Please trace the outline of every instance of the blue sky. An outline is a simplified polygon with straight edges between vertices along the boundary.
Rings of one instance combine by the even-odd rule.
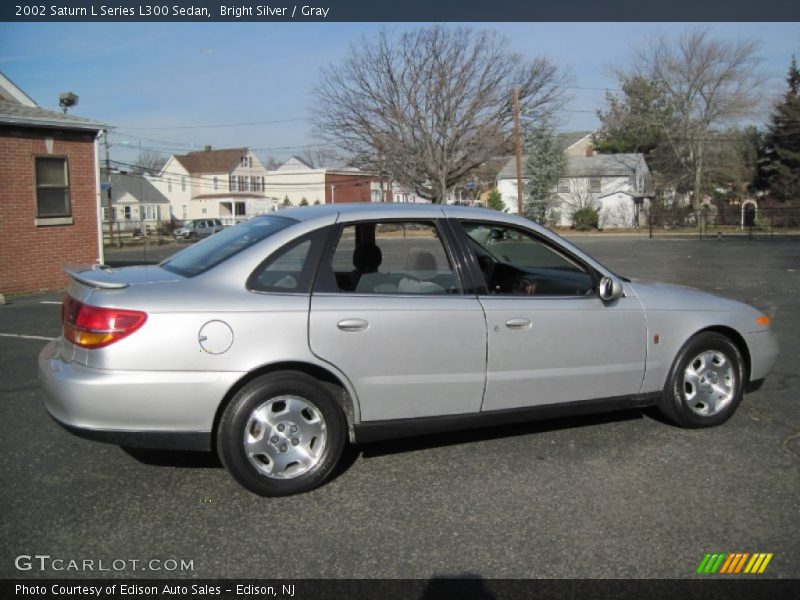
[[[302,151],[302,145],[315,143],[307,118],[313,86],[322,66],[343,56],[351,44],[378,31],[383,25],[367,23],[154,23],[0,23],[0,69],[43,107],[57,108],[58,93],[71,90],[81,97],[73,113],[117,126],[115,157],[131,156],[121,144],[179,152],[209,144],[215,147],[248,146],[279,158]],[[508,37],[512,49],[526,56],[544,55],[571,71],[575,88],[604,88],[616,86],[608,67],[627,63],[633,48],[655,33],[677,35],[689,25],[680,23],[486,23],[467,26],[495,30]],[[714,36],[727,39],[754,38],[760,41],[764,72],[769,78],[769,92],[777,96],[784,88],[783,81],[792,53],[800,53],[800,23],[721,23],[709,25]],[[569,110],[561,115],[560,130],[592,129],[598,124],[594,111],[603,105],[604,92],[599,89],[573,89]],[[259,122],[255,124],[224,127],[197,126]],[[389,25],[399,29],[417,27],[408,23]]]

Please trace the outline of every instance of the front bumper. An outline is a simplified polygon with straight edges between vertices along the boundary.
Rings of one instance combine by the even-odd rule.
[[[202,450],[210,449],[214,418],[223,398],[243,373],[231,372],[119,371],[95,369],[62,359],[61,347],[66,343],[60,339],[47,344],[39,355],[38,370],[46,409],[55,420],[70,431],[83,437],[129,446],[156,448]]]
[[[777,361],[779,350],[777,338],[774,331],[768,329],[762,331],[747,333],[744,336],[750,357],[750,382],[762,380],[770,373]]]

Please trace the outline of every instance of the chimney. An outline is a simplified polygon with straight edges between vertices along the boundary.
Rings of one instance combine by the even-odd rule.
[[[212,146],[210,145],[205,145],[204,147],[204,151],[206,152],[210,152],[212,148]]]

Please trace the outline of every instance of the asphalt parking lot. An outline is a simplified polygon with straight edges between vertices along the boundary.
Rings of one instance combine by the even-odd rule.
[[[59,335],[59,305],[55,294],[12,297],[0,310],[0,473],[0,546],[0,577],[105,576],[97,572],[17,571],[13,558],[23,554],[45,554],[66,559],[125,560],[173,559],[193,561],[193,571],[149,572],[127,569],[110,575],[141,576],[312,578],[354,577],[427,578],[438,576],[585,578],[691,577],[706,552],[769,552],[775,555],[763,577],[800,578],[800,240],[680,240],[583,236],[572,240],[620,274],[693,286],[753,304],[773,317],[781,346],[780,362],[761,390],[747,396],[736,415],[724,426],[708,430],[681,430],[640,412],[526,424],[374,444],[351,451],[335,479],[309,495],[268,500],[254,496],[235,483],[212,456],[134,451],[75,438],[52,422],[43,409],[36,377],[36,355],[47,338]],[[108,262],[129,263],[139,260],[136,252],[110,252]]]

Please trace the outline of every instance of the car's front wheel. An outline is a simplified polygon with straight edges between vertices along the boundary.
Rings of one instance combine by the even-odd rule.
[[[659,407],[662,414],[668,419],[679,426],[691,428],[709,427],[723,423],[732,416],[742,399],[744,378],[746,371],[741,353],[735,344],[726,336],[713,332],[703,332],[690,339],[679,352],[668,378]]]
[[[308,491],[319,485],[329,476],[340,458],[346,437],[347,425],[342,410],[327,390],[314,379],[302,373],[294,372],[281,372],[258,377],[243,387],[234,397],[222,415],[217,432],[217,450],[224,465],[237,481],[252,492],[264,496],[282,496]]]

